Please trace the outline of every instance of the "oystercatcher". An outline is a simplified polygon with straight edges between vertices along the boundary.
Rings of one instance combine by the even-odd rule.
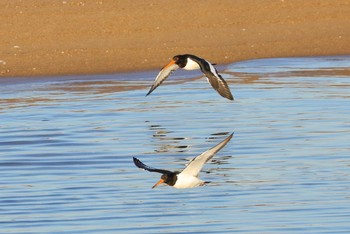
[[[146,96],[150,94],[174,71],[180,68],[187,70],[193,70],[200,69],[206,76],[208,81],[211,85],[221,96],[226,98],[230,100],[234,99],[228,86],[226,82],[222,77],[217,71],[213,64],[202,58],[189,54],[185,54],[183,55],[178,55],[174,56],[170,62],[165,66],[160,71]]]
[[[221,142],[212,148],[208,150],[196,157],[191,160],[184,170],[180,172],[176,171],[171,171],[162,169],[158,169],[148,166],[143,163],[137,158],[133,157],[134,164],[138,167],[147,171],[160,173],[162,174],[161,179],[151,188],[154,188],[160,184],[165,183],[176,188],[180,189],[187,188],[191,188],[204,185],[206,182],[199,179],[198,176],[200,171],[206,162],[207,162],[221,149],[230,141],[233,136],[233,133]]]

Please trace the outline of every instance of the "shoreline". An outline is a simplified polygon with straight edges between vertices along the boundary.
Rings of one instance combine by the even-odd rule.
[[[158,70],[166,64],[170,58],[177,54],[192,53],[218,64],[227,64],[239,61],[264,58],[350,55],[350,2],[326,0],[294,1],[257,0],[217,1],[187,1],[165,2],[160,0],[131,2],[117,1],[80,1],[70,0],[52,2],[29,0],[23,2],[19,0],[5,0],[0,3],[3,12],[0,16],[2,31],[6,33],[6,37],[2,36],[0,46],[0,77],[27,77],[94,74],[109,74],[123,72]]]

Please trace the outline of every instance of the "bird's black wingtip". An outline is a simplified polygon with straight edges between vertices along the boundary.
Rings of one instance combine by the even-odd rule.
[[[233,95],[231,93],[226,96],[225,97],[230,100],[233,101],[234,99]]]
[[[139,167],[140,163],[141,163],[140,160],[135,157],[133,157],[133,161],[136,166]]]
[[[230,93],[222,93],[218,91],[219,94],[223,97],[229,100],[233,101],[234,99],[233,95],[229,92]]]
[[[135,157],[133,157],[133,161],[136,167],[140,168],[141,169],[146,170],[146,165],[143,164],[140,160]]]
[[[234,135],[234,132],[233,132],[228,136],[225,138],[231,140]]]
[[[146,95],[147,96],[151,94],[154,90],[154,89],[153,85]]]

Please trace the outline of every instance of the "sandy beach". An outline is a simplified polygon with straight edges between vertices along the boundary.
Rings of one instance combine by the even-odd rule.
[[[118,1],[94,0],[84,1],[64,0],[60,1],[4,0],[0,3],[1,12],[0,67],[0,76],[5,77],[81,74],[96,74],[155,69],[159,69],[168,62],[169,58],[177,54],[192,53],[205,58],[212,62],[223,64],[249,59],[277,57],[336,55],[350,55],[350,1],[332,0],[264,0],[181,1],[144,0],[140,1]]]

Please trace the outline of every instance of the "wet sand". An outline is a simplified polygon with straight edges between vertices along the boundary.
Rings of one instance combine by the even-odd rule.
[[[60,1],[4,0],[0,2],[1,13],[0,66],[0,77],[81,74],[95,74],[154,69],[160,69],[174,54],[192,53],[216,63],[225,64],[241,60],[274,57],[336,55],[350,54],[350,2],[337,0],[290,0],[260,0],[178,1],[82,1],[64,0]]]

